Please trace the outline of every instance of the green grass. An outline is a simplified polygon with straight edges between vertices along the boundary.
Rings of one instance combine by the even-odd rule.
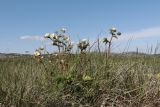
[[[68,66],[65,70],[60,70],[56,61],[56,58],[52,58],[52,62],[51,64],[47,58],[44,58],[43,61],[44,65],[38,62],[32,57],[24,57],[10,58],[0,59],[0,100],[1,106],[11,107],[61,107],[81,105],[90,106],[105,107],[109,106],[116,107],[142,107],[148,105],[155,107],[158,107],[160,100],[160,56],[138,55],[131,56],[123,55],[114,55],[107,61],[107,65],[105,64],[106,60],[104,54],[92,53],[86,55],[84,55],[82,59],[77,55],[67,56]]]

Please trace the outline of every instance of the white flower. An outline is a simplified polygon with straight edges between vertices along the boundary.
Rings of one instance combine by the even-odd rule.
[[[50,33],[50,38],[53,39],[57,39],[57,37],[53,32],[51,35]]]
[[[60,31],[63,33],[64,33],[68,30],[66,28],[62,28]]]
[[[83,39],[80,41],[84,42],[89,41],[87,39]]]
[[[88,45],[89,43],[90,42],[86,39],[83,39],[78,42],[81,43],[83,45]]]
[[[99,40],[100,42],[104,42],[104,39],[106,38],[100,38]]]
[[[41,52],[37,50],[34,52],[34,56],[36,56],[36,57],[41,55]]]
[[[57,57],[59,55],[56,53],[53,55]]]
[[[79,41],[77,45],[79,49],[80,48],[83,52],[83,50],[87,50],[86,49],[89,45],[89,41],[87,39],[83,39]]]
[[[45,38],[50,38],[50,33],[46,33],[44,37]]]
[[[59,61],[62,63],[63,65],[65,61],[63,59]]]
[[[112,30],[116,30],[116,28],[114,27],[112,28],[110,29]]]
[[[115,27],[114,27],[110,29],[112,33],[116,32],[117,31]]]

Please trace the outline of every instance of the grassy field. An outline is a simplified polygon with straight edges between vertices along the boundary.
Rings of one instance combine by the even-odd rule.
[[[87,53],[83,55],[69,55],[65,56],[67,63],[64,68],[57,60],[57,56],[52,56],[51,55],[49,59],[48,56],[44,56],[42,63],[37,61],[31,56],[26,57],[6,58],[0,59],[0,107],[65,107],[76,107],[83,106],[87,107],[91,106],[100,107],[150,107],[160,107],[160,56],[150,55],[121,55],[123,54],[112,55],[107,61],[104,54],[100,53]]]

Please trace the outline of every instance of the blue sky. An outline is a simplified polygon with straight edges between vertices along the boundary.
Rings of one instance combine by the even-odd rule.
[[[101,32],[101,37],[107,36],[109,31],[107,30],[112,27],[115,27],[124,34],[117,40],[113,43],[118,46],[114,51],[123,51],[125,46],[127,45],[127,41],[133,38],[129,50],[133,50],[137,47],[144,51],[149,46],[155,45],[160,42],[160,13],[159,15],[160,9],[160,0],[0,0],[0,52],[12,52],[23,53],[26,51],[30,51],[31,53],[37,48],[42,45],[42,41],[37,40],[25,39],[20,39],[25,36],[33,37],[38,36],[42,36],[47,32],[51,33],[62,27],[66,27],[74,42],[81,38],[88,38],[92,40],[92,41],[96,39],[98,34]]]

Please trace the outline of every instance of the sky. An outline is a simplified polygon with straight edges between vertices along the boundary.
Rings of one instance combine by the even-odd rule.
[[[25,53],[25,51],[30,51],[28,52],[33,53],[35,49],[44,44],[49,44],[48,41],[42,41],[41,38],[47,33],[52,33],[61,28],[67,28],[67,31],[73,41],[75,42],[80,39],[86,38],[91,40],[92,42],[97,39],[98,35],[101,37],[109,37],[109,28],[116,27],[118,31],[122,32],[122,34],[118,40],[114,40],[114,46],[113,50],[117,52],[122,52],[125,50],[133,51],[137,48],[142,51],[146,51],[148,48],[153,47],[155,48],[160,42],[160,5],[160,0],[0,0],[0,53],[4,52],[7,53]],[[47,49],[52,49],[49,45]]]

